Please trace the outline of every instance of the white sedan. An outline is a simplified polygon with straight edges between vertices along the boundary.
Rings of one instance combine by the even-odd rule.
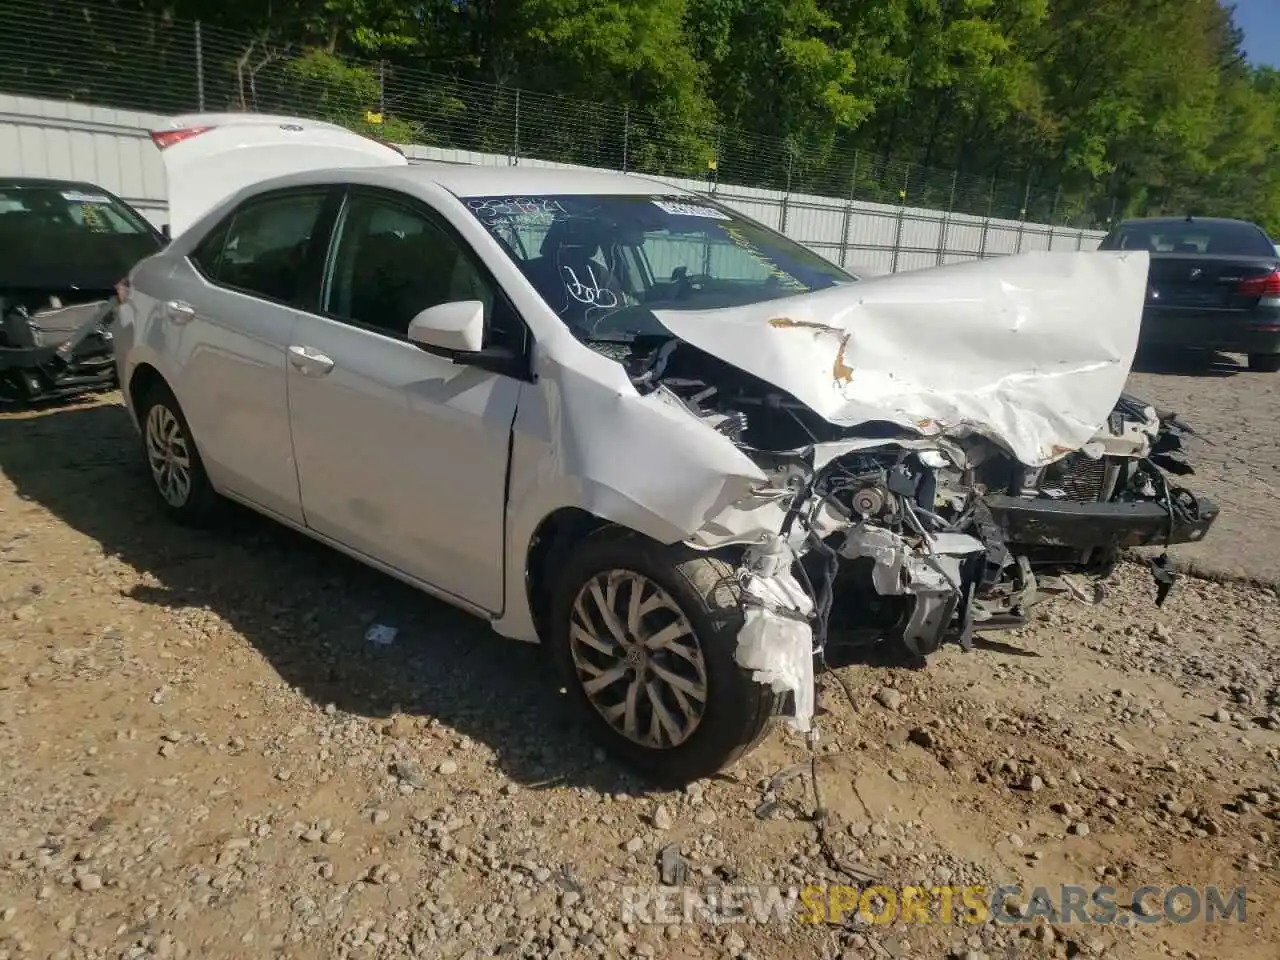
[[[815,658],[839,641],[887,641],[918,657],[981,626],[1014,625],[1061,572],[1102,570],[1128,544],[1199,537],[1212,520],[1173,510],[1167,485],[1151,494],[1147,454],[1161,427],[1147,410],[1114,413],[1132,357],[1145,288],[1146,257],[1133,254],[1039,254],[862,281],[773,230],[717,202],[644,177],[566,170],[410,165],[399,152],[328,125],[290,118],[209,115],[180,118],[154,136],[169,169],[173,242],[122,281],[114,341],[119,375],[162,504],[180,522],[207,522],[224,498],[240,502],[487,620],[506,637],[549,643],[564,686],[614,753],[657,780],[679,783],[712,774],[746,752],[780,713],[802,732],[812,728]]]

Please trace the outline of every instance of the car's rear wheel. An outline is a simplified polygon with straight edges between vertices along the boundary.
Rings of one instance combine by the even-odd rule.
[[[648,778],[667,785],[682,785],[711,775],[735,762],[763,738],[783,699],[767,686],[754,681],[733,659],[742,620],[740,588],[728,563],[686,549],[665,547],[635,535],[613,531],[589,538],[571,555],[554,588],[548,640],[562,681],[594,734],[610,752]]]
[[[173,393],[165,384],[157,382],[147,390],[138,411],[143,435],[143,447],[153,488],[160,498],[167,513],[178,522],[195,525],[208,520],[217,506],[218,498],[209,481],[189,426]]]
[[[1250,353],[1248,357],[1248,367],[1251,371],[1272,373],[1280,372],[1280,353]]]

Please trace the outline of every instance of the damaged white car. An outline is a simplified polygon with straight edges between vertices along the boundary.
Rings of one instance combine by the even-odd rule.
[[[1170,481],[1180,425],[1122,394],[1136,344],[1148,272],[1145,252],[1035,254],[862,280],[721,204],[642,177],[570,171],[410,164],[396,151],[306,120],[182,117],[156,136],[169,168],[174,240],[122,282],[114,340],[119,374],[159,495],[175,518],[200,521],[227,496],[487,619],[505,636],[546,643],[583,715],[615,753],[657,780],[680,783],[712,774],[746,752],[780,713],[804,731],[814,715],[814,664],[836,643],[888,643],[919,659],[949,639],[967,645],[974,630],[1021,624],[1038,596],[1066,589],[1087,597],[1125,547],[1200,540],[1218,510]],[[1162,598],[1172,574],[1157,562]]]

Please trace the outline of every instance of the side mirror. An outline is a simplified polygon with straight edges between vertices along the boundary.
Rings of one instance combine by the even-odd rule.
[[[407,336],[411,342],[426,347],[458,352],[473,353],[482,350],[484,327],[484,304],[477,300],[444,303],[427,308],[414,317],[409,326]]]
[[[160,231],[162,235],[166,240],[172,240],[171,232],[171,228],[169,224],[165,222],[162,226]]]

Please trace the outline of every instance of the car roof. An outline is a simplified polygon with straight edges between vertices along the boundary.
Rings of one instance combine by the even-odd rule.
[[[686,190],[643,175],[606,171],[541,167],[460,165],[438,162],[424,162],[398,168],[385,168],[406,177],[425,177],[458,196],[476,196],[531,193],[536,195],[571,194],[640,195],[663,194],[692,194]]]
[[[86,181],[30,177],[18,177],[0,176],[0,187],[12,187],[25,188],[37,187],[61,189],[87,190],[114,196],[102,186]]]
[[[676,195],[693,197],[697,195],[685,189],[641,175],[617,172],[537,167],[464,165],[433,161],[389,166],[347,167],[308,171],[269,179],[254,186],[277,188],[291,183],[352,182],[382,186],[402,190],[424,182],[433,183],[460,198],[485,196],[530,197],[557,195]]]
[[[1126,219],[1117,224],[1117,228],[1132,225],[1167,225],[1191,223],[1218,224],[1235,224],[1247,226],[1262,230],[1258,225],[1250,221],[1235,218],[1207,217],[1196,216],[1192,217],[1181,217],[1168,216],[1164,217],[1134,218]]]

